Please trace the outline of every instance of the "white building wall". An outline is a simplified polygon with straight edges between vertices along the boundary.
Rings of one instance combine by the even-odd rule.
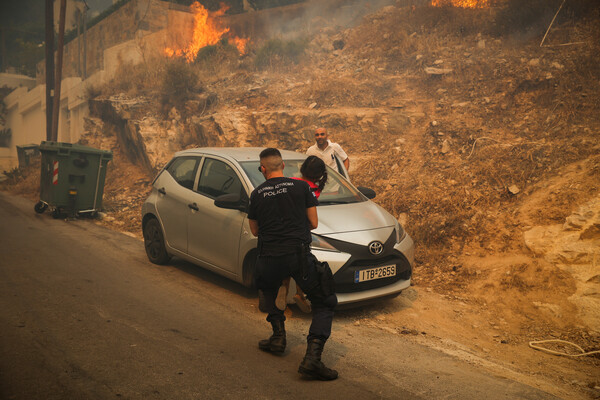
[[[7,107],[6,127],[10,128],[12,132],[12,139],[8,148],[0,148],[0,172],[18,167],[18,157],[17,146],[33,144],[39,144],[46,139],[46,101],[45,85],[39,85],[29,91],[24,87],[19,88],[10,93],[4,100]],[[86,98],[85,85],[80,78],[66,78],[61,85],[61,96],[58,133],[58,141],[76,143],[84,132],[84,118],[90,115]]]

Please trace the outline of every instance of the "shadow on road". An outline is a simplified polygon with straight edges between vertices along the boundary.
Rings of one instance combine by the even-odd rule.
[[[256,289],[246,287],[239,283],[217,274],[209,270],[186,261],[177,257],[173,257],[166,265],[168,267],[172,267],[201,280],[224,289],[230,291],[247,299],[255,299],[258,303],[257,293]]]
[[[351,320],[376,317],[380,315],[400,311],[412,307],[412,303],[417,300],[418,296],[417,292],[413,288],[408,288],[399,295],[385,298],[374,299],[369,301],[340,306],[336,310],[336,318],[349,319]],[[239,283],[217,274],[209,270],[174,256],[167,265],[178,270],[205,282],[218,287],[249,300],[255,300],[258,305],[258,298],[256,289],[246,287]],[[311,314],[304,313],[294,304],[290,304],[285,312],[288,318],[297,318],[303,320],[311,320]]]

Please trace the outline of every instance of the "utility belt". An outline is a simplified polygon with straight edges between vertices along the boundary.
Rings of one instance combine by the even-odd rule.
[[[257,247],[259,256],[279,256],[296,254],[297,258],[297,264],[304,279],[308,276],[308,262],[307,258],[312,255],[310,252],[310,245],[303,243],[293,245],[273,244],[269,243],[265,244],[260,239]]]
[[[298,243],[289,244],[273,243],[265,243],[259,238],[257,246],[259,256],[280,256],[284,255],[297,254],[302,251],[306,252],[310,252],[310,248],[309,244],[301,243],[299,240]]]
[[[337,303],[337,299],[335,295],[335,283],[332,272],[327,262],[321,262],[311,253],[309,245],[305,245],[298,248],[298,264],[301,269],[302,278],[307,284],[306,292],[310,300],[314,303],[319,302],[334,307]],[[310,267],[311,262],[314,266],[313,279],[310,279],[311,274]]]

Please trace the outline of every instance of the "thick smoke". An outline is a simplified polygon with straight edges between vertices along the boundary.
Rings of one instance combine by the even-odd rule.
[[[289,19],[285,18],[278,19],[274,18],[265,23],[264,32],[267,37],[278,37],[284,39],[293,39],[311,34],[323,28],[348,28],[358,24],[365,15],[372,13],[381,8],[388,5],[402,3],[394,0],[387,0],[357,1],[353,2],[340,0],[329,2],[314,0],[303,3],[303,7],[301,12]],[[411,4],[416,2],[410,1]]]

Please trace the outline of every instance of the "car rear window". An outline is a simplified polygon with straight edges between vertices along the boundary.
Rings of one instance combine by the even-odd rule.
[[[182,186],[186,188],[192,190],[194,182],[198,165],[200,158],[198,157],[177,157],[167,166],[166,171]]]

